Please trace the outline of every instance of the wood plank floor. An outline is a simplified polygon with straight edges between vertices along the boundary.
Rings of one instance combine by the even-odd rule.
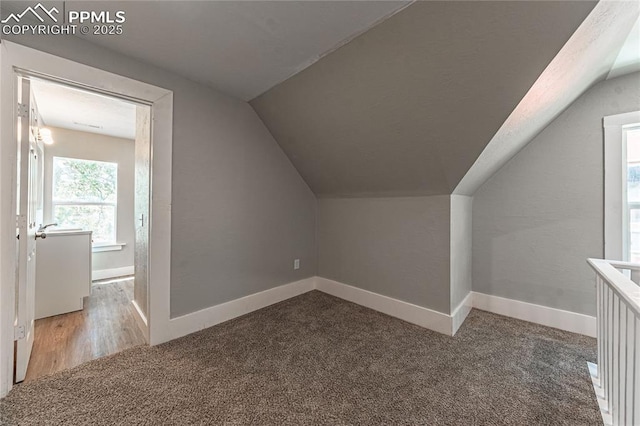
[[[84,310],[37,320],[35,326],[34,344],[26,376],[25,382],[42,376],[73,367],[94,359],[118,352],[124,349],[145,343],[143,335],[136,321],[134,308],[131,302],[133,295],[133,279],[101,283],[94,283],[90,297],[84,298]]]

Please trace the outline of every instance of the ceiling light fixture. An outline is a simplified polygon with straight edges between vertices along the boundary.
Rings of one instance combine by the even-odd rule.
[[[38,131],[38,139],[47,145],[50,145],[54,143],[54,141],[52,137],[52,133],[50,129],[44,128],[40,128]]]
[[[103,126],[91,124],[78,122],[74,121],[73,124],[77,124],[76,125],[89,127],[97,129],[102,129],[103,127]]]

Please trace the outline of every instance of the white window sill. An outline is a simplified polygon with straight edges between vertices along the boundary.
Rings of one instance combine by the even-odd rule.
[[[92,248],[92,252],[95,253],[105,252],[112,251],[118,251],[122,250],[125,245],[126,247],[126,243],[113,243],[111,244],[103,244],[93,245]]]

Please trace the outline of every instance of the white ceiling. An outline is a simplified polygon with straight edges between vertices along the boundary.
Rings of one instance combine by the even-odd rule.
[[[631,30],[622,47],[607,78],[609,79],[634,72],[640,71],[640,16]]]
[[[406,1],[190,1],[122,2],[66,1],[66,9],[126,11],[126,21],[123,25],[124,34],[120,36],[87,35],[83,37],[99,45],[166,69],[244,100],[252,99],[312,64],[325,54],[333,50],[410,3]]]
[[[32,80],[31,87],[44,125],[117,137],[131,139],[135,138],[136,105],[129,102],[69,87],[38,80]]]

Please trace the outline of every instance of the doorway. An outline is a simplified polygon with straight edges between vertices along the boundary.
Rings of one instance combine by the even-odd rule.
[[[16,344],[15,381],[30,380],[147,342],[148,284],[147,280],[148,242],[150,129],[150,107],[146,105],[20,72],[16,77],[21,101],[18,106],[18,178],[16,188],[18,212],[17,239],[18,254],[17,291],[19,300],[17,321],[20,331]]]
[[[148,212],[139,221],[147,227],[148,237],[147,267],[146,312],[145,337],[150,344],[157,344],[169,339],[169,290],[171,239],[171,178],[172,112],[173,96],[171,91],[114,74],[9,42],[3,41],[0,45],[0,85],[3,95],[0,99],[0,182],[3,196],[0,200],[0,308],[0,397],[6,395],[13,385],[16,366],[20,362],[27,364],[16,349],[22,346],[23,353],[31,351],[35,318],[35,303],[27,306],[33,298],[27,297],[30,291],[18,291],[17,271],[24,270],[23,259],[30,259],[18,252],[16,229],[22,226],[24,241],[41,241],[43,231],[34,215],[25,217],[24,224],[16,214],[19,210],[17,192],[19,175],[16,165],[22,152],[17,150],[16,142],[28,135],[35,140],[46,137],[35,132],[31,133],[32,124],[27,117],[17,126],[18,116],[27,112],[22,105],[23,83],[39,79],[128,101],[148,107],[147,122],[149,135],[147,176],[151,185],[146,205]],[[23,279],[34,275],[22,273]],[[37,204],[30,210],[37,211]],[[140,311],[145,307],[137,306]]]

